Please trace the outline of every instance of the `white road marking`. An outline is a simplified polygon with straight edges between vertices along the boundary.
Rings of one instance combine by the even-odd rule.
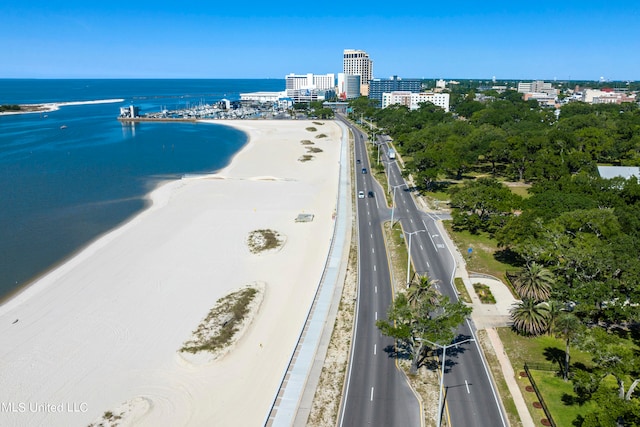
[[[436,243],[435,243],[431,234],[428,234],[429,237],[436,252],[439,252]],[[426,224],[423,219],[423,223],[425,227],[425,229],[429,230]]]
[[[465,383],[468,394],[470,394],[470,391],[469,386],[467,380],[465,380]]]
[[[422,250],[424,250],[423,246],[420,244],[421,251]]]
[[[376,269],[376,265],[372,266],[374,267],[374,271],[376,271],[377,267]]]
[[[377,344],[374,344],[374,350],[373,352],[375,356],[377,353]]]
[[[370,400],[373,401],[374,389],[374,387],[371,388],[371,393]]]
[[[375,320],[378,320],[378,314],[376,310],[375,315]]]
[[[377,293],[377,286],[375,286],[375,293]]]
[[[372,232],[370,235],[371,240],[373,237]]]
[[[372,253],[375,253],[375,249],[373,247],[372,249]]]

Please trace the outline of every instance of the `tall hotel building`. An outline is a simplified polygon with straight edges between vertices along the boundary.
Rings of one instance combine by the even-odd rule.
[[[333,93],[335,89],[335,74],[315,75],[311,73],[303,75],[298,75],[291,73],[285,77],[286,83],[286,95],[294,100],[294,102],[303,102],[316,101],[319,99],[324,99],[327,92]]]
[[[345,49],[343,55],[343,75],[356,75],[360,76],[360,95],[368,96],[369,90],[369,81],[373,79],[373,63],[366,52],[359,50]]]

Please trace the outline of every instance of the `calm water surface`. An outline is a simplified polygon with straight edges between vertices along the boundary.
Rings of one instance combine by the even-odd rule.
[[[0,80],[0,104],[81,101],[123,98],[124,102],[63,107],[54,112],[0,116],[0,281],[0,299],[58,264],[99,236],[127,220],[146,207],[145,195],[161,181],[180,178],[183,174],[212,172],[225,166],[246,141],[245,134],[234,129],[214,124],[172,123],[156,123],[122,124],[116,120],[120,106],[135,103],[144,111],[158,111],[163,107],[173,108],[199,102],[213,102],[223,98],[238,99],[241,92],[260,91],[280,91],[284,89],[284,80]]]

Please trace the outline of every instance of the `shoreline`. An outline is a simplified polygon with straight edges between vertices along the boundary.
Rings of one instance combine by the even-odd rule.
[[[0,350],[4,364],[0,390],[2,402],[86,402],[87,413],[43,414],[0,414],[2,425],[41,424],[51,425],[88,424],[107,412],[124,405],[131,409],[123,421],[144,425],[163,423],[198,425],[210,423],[252,425],[262,422],[279,384],[279,375],[286,366],[289,354],[321,276],[325,264],[333,228],[332,216],[337,193],[340,128],[331,121],[317,127],[328,137],[314,140],[317,147],[324,149],[310,163],[297,160],[305,149],[300,140],[314,138],[307,128],[311,121],[257,121],[215,120],[211,123],[232,126],[248,134],[248,141],[219,172],[161,184],[150,193],[153,204],[122,225],[102,237],[0,307]],[[266,283],[265,299],[251,326],[229,354],[218,361],[196,367],[179,361],[176,351],[215,302],[230,289],[258,280]],[[287,236],[286,245],[277,253],[258,256],[249,254],[244,241],[247,229],[274,228]],[[316,214],[313,223],[295,224],[295,214],[303,212]],[[251,400],[253,410],[246,411],[246,402]]]
[[[67,263],[97,242],[112,233],[125,226],[137,217],[153,207],[154,202],[153,197],[153,193],[163,186],[186,179],[200,179],[215,175],[220,173],[232,165],[234,161],[250,143],[251,136],[248,132],[230,124],[221,123],[221,120],[210,121],[202,120],[197,120],[205,123],[209,123],[232,127],[242,132],[245,136],[245,141],[238,151],[230,157],[228,163],[223,166],[219,169],[211,172],[194,174],[190,173],[183,174],[181,178],[167,179],[149,179],[150,188],[145,194],[140,197],[144,203],[144,207],[140,210],[127,217],[124,221],[111,228],[104,231],[75,249],[68,255],[53,264],[49,267],[33,276],[23,283],[14,288],[4,295],[0,295],[0,316],[4,313],[4,306],[9,304],[13,299],[22,298],[21,294],[27,291],[35,284]],[[100,103],[97,101],[91,101],[91,103]]]

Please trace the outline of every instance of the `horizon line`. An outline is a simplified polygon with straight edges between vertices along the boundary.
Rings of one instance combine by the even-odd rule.
[[[286,77],[0,77],[0,80],[286,80]],[[481,81],[498,83],[499,82],[521,81],[525,80],[530,81],[567,82],[591,82],[602,83],[621,82],[628,83],[640,81],[632,79],[608,79],[604,80],[596,79],[582,79],[578,78],[560,79],[556,78],[552,79],[530,78],[505,78],[493,80],[493,77],[489,78],[481,78],[477,77],[473,78],[451,77],[400,77],[401,80],[416,79],[425,81],[432,80],[461,81]],[[383,79],[389,78],[376,77],[372,80]]]

